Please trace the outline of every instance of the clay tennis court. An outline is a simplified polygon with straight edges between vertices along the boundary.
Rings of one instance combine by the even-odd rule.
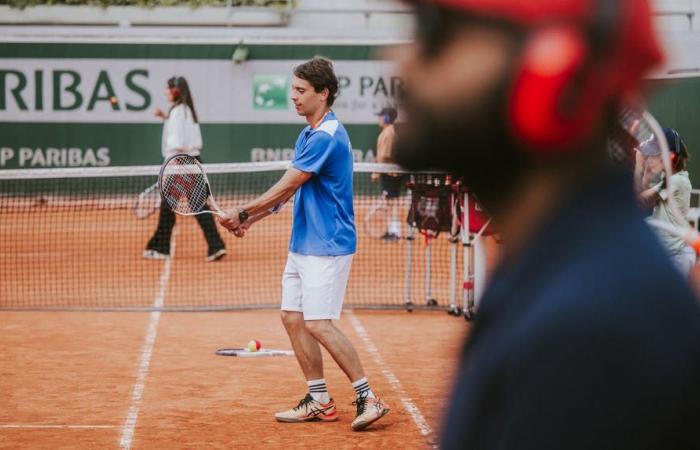
[[[218,347],[241,345],[254,336],[271,348],[290,348],[276,311],[239,311],[208,313],[162,313],[150,353],[144,352],[151,317],[148,313],[40,312],[0,312],[0,339],[2,346],[0,429],[0,448],[119,448],[120,442],[135,448],[360,448],[426,448],[433,441],[450,385],[456,355],[467,328],[463,320],[452,319],[441,313],[369,312],[346,313],[339,325],[359,351],[371,384],[392,406],[392,413],[365,432],[355,433],[349,428],[354,415],[352,388],[340,369],[326,356],[326,378],[341,415],[337,423],[307,424],[280,424],[273,421],[272,412],[292,406],[305,393],[305,384],[293,357],[248,358],[220,357],[213,353]],[[124,436],[133,436],[125,443]]]
[[[143,221],[134,220],[129,208],[79,208],[68,213],[64,206],[41,201],[27,209],[18,208],[0,213],[0,250],[3,282],[0,286],[1,307],[28,311],[0,311],[0,397],[0,448],[309,448],[427,448],[435,441],[458,354],[469,324],[445,314],[449,244],[443,235],[432,243],[434,294],[440,304],[436,311],[373,311],[347,308],[339,325],[359,351],[372,387],[386,399],[393,412],[365,432],[353,433],[349,425],[355,415],[352,386],[326,353],[326,378],[341,415],[339,422],[319,424],[281,424],[274,421],[273,412],[293,406],[305,394],[306,386],[294,357],[242,358],[216,356],[217,348],[243,346],[252,338],[260,339],[266,348],[287,349],[291,347],[276,310],[291,218],[291,208],[253,228],[244,240],[225,235],[229,255],[220,262],[205,264],[206,244],[192,218],[177,218],[173,257],[167,261],[145,261],[140,254],[157,221],[156,214]],[[385,243],[361,235],[345,305],[403,309],[407,242]],[[419,238],[412,242],[412,286],[417,304],[422,301],[425,280],[424,243]],[[237,307],[234,311],[161,312],[133,311],[160,309]],[[357,205],[358,228],[367,205]]]

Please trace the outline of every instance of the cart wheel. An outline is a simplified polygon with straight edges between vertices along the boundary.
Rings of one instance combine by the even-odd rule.
[[[427,303],[427,306],[433,307],[438,305],[438,303],[436,299],[428,299],[426,305]]]

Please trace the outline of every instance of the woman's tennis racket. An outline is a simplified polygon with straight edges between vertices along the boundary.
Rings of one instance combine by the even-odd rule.
[[[178,214],[187,216],[211,213],[223,216],[225,215],[212,196],[209,180],[200,162],[194,157],[187,154],[177,154],[168,158],[164,163],[160,171],[158,183],[162,198],[172,210]]]
[[[139,194],[133,208],[134,215],[139,219],[145,219],[151,215],[160,208],[161,202],[161,196],[158,187],[158,183],[154,183]]]
[[[617,162],[633,170],[635,166],[635,161],[638,156],[645,159],[654,158],[660,159],[660,175],[669,181],[673,174],[670,149],[662,128],[654,117],[642,107],[636,106],[628,106],[620,113],[609,147],[612,158]],[[676,222],[684,225],[678,226],[652,219],[647,220],[650,225],[665,232],[679,237],[685,240],[687,244],[700,253],[700,236],[696,230],[692,228],[682,213],[674,195],[666,194],[669,211],[676,217]]]

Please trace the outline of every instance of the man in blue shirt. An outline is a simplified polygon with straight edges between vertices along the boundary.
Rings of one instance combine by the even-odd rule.
[[[339,319],[353,255],[356,250],[356,235],[353,206],[353,169],[352,150],[347,132],[330,109],[338,93],[338,82],[331,61],[319,56],[295,68],[291,98],[299,115],[304,116],[309,124],[300,134],[295,145],[295,155],[290,167],[279,181],[260,197],[221,218],[219,222],[237,236],[243,237],[250,226],[270,213],[277,206],[294,196],[294,216],[287,263],[284,270],[281,316],[299,364],[307,381],[308,393],[294,408],[274,414],[277,421],[284,422],[334,421],[338,418],[334,400],[330,398],[324,377],[320,344],[327,350],[352,382],[356,395],[357,416],[352,423],[353,430],[362,430],[389,412],[389,406],[374,394],[366,378],[358,354],[349,340],[331,321]]]
[[[644,77],[661,59],[647,0],[418,0],[415,44],[405,47],[401,60],[406,120],[395,149],[396,162],[412,169],[441,168],[461,175],[491,216],[505,246],[504,258],[486,290],[460,362],[439,448],[476,450],[541,449],[592,450],[697,449],[700,414],[700,304],[644,220],[633,191],[633,175],[612,167],[606,142],[625,100],[638,95]]]

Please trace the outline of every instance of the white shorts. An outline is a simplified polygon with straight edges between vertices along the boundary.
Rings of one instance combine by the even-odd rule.
[[[289,253],[282,280],[283,291],[281,309],[285,311],[303,312],[304,320],[339,319],[349,276],[353,255],[333,256],[317,256]]]

